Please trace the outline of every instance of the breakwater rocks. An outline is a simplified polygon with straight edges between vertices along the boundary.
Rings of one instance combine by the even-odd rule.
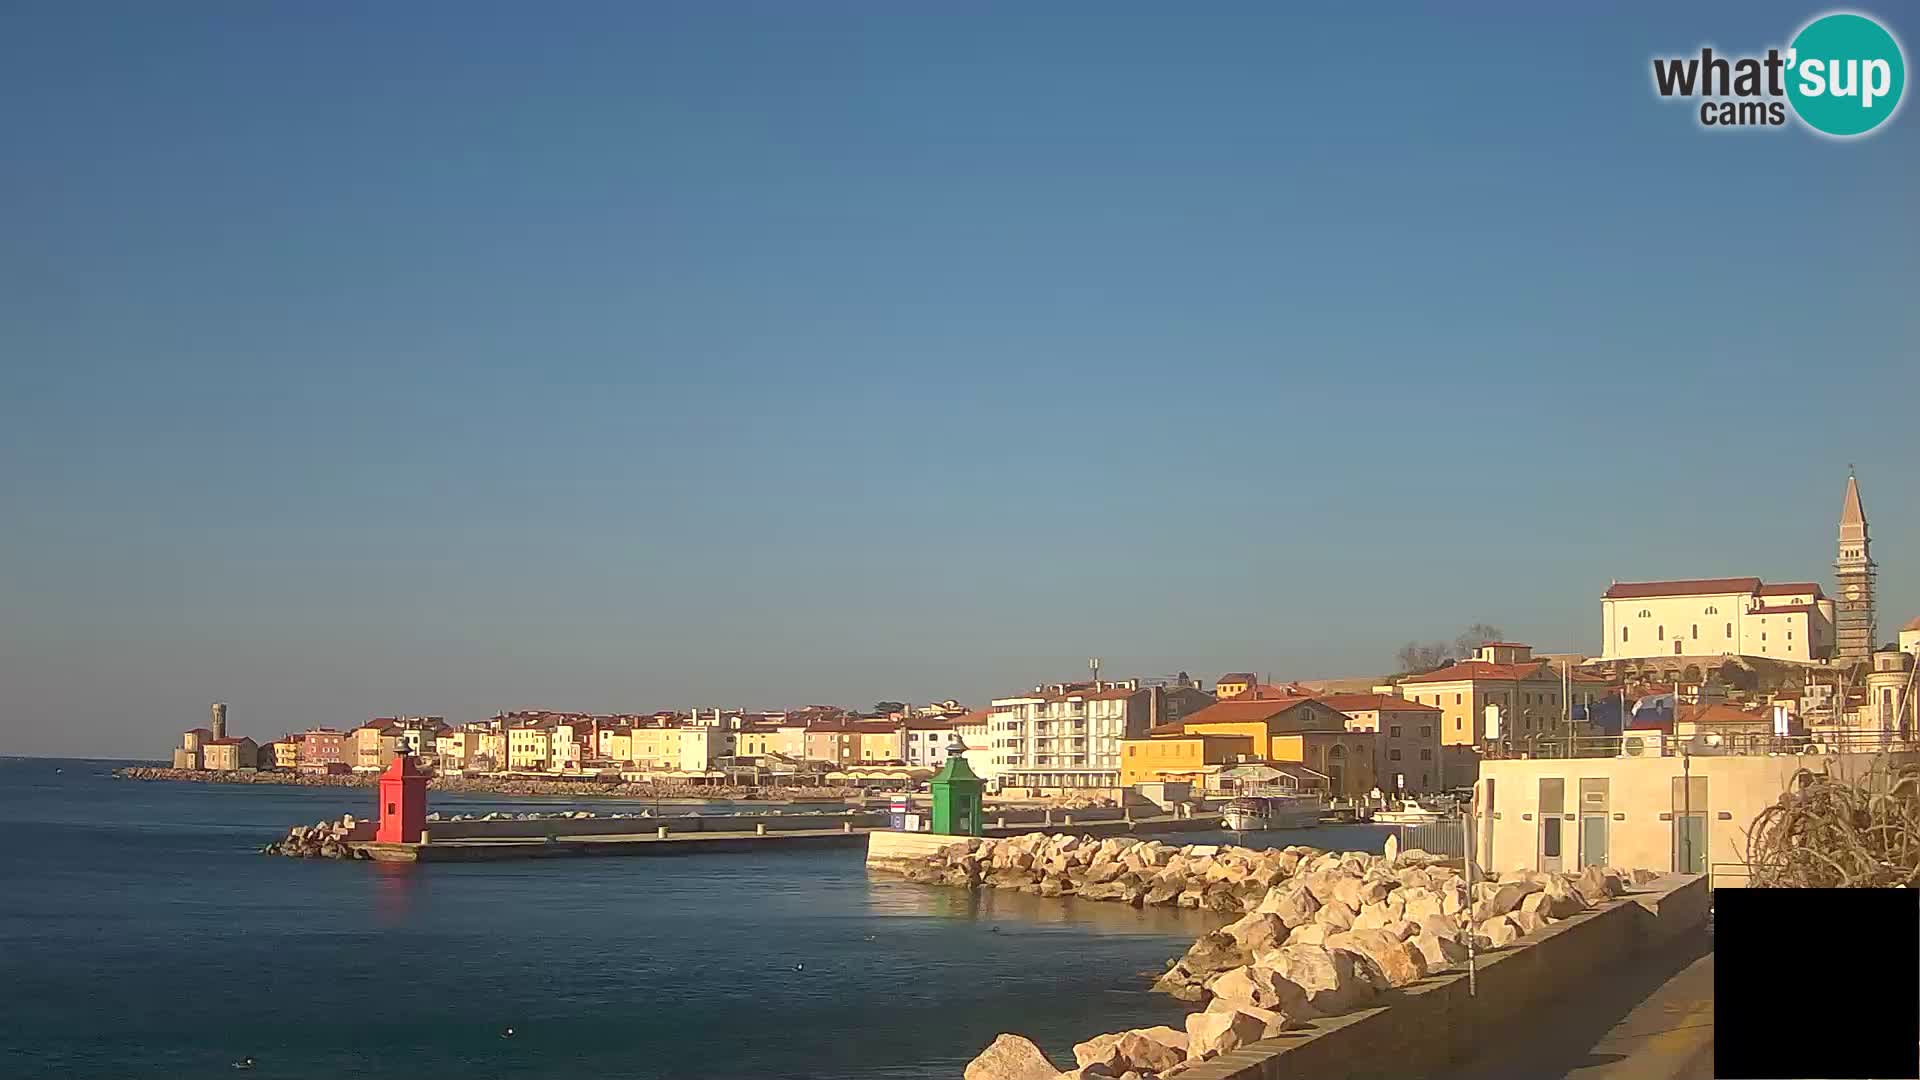
[[[670,781],[617,783],[588,779],[552,779],[513,777],[434,777],[428,782],[431,791],[522,796],[567,796],[637,800],[676,799],[731,801],[802,801],[864,799],[867,793],[857,788],[817,787],[766,788],[729,785],[702,785]],[[279,770],[237,771],[185,770],[153,766],[130,766],[114,770],[114,776],[132,780],[254,784],[346,788],[375,786],[378,773],[316,774]]]
[[[1442,857],[1415,850],[1378,855],[1295,846],[1272,850],[1034,833],[1005,839],[960,840],[932,855],[869,864],[917,881],[1146,905],[1189,907],[1239,916],[1201,937],[1154,982],[1153,989],[1205,1008],[1187,1015],[1183,1029],[1165,1026],[1099,1035],[1073,1047],[1074,1068],[1063,1072],[1029,1039],[1004,1033],[965,1069],[965,1080],[1046,1080],[1100,1077],[1169,1080],[1202,1061],[1316,1019],[1378,1004],[1375,998],[1466,960],[1470,948],[1490,952],[1520,945],[1528,934],[1626,893],[1628,888],[1658,876],[1649,871],[1591,867],[1577,874],[1513,872],[1468,886],[1460,869]]]
[[[363,850],[350,846],[349,839],[366,839],[362,834],[369,832],[368,823],[359,822],[350,814],[336,821],[324,821],[311,825],[292,826],[285,838],[262,847],[261,854],[301,858],[364,859],[369,857]]]

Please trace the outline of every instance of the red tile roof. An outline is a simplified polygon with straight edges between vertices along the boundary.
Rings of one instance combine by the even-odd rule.
[[[1472,680],[1509,682],[1534,680],[1559,682],[1559,676],[1549,670],[1547,661],[1539,660],[1513,664],[1503,664],[1477,660],[1469,660],[1455,663],[1435,671],[1402,679],[1401,683],[1428,683]]]
[[[1816,597],[1822,596],[1820,586],[1815,583],[1783,583],[1779,584],[1764,585],[1756,591],[1761,595],[1785,595],[1810,594]]]
[[[1218,723],[1261,723],[1268,722],[1315,698],[1306,696],[1271,699],[1256,699],[1245,696],[1235,696],[1202,708],[1178,722],[1160,725],[1150,729],[1150,734],[1169,734],[1185,732],[1187,725]]]
[[[1342,712],[1371,711],[1397,711],[1439,713],[1440,709],[1434,706],[1416,702],[1395,695],[1380,693],[1348,693],[1322,696],[1318,700],[1327,705]]]
[[[1735,593],[1754,593],[1762,587],[1761,579],[1754,577],[1694,579],[1642,582],[1617,582],[1610,586],[1602,596],[1607,599],[1648,598],[1664,596]]]
[[[1254,683],[1259,679],[1254,673],[1242,672],[1234,672],[1221,675],[1215,684],[1223,682],[1232,683],[1237,682]]]

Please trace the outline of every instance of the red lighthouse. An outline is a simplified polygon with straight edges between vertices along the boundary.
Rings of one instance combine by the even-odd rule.
[[[375,840],[381,843],[418,843],[426,827],[426,798],[427,776],[416,767],[410,754],[399,754],[379,779],[380,818]]]

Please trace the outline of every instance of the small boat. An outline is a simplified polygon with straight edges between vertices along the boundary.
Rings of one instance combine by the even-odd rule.
[[[1325,800],[1310,796],[1249,796],[1232,799],[1223,809],[1223,821],[1229,830],[1239,832],[1307,828],[1317,825],[1326,808]]]
[[[1380,808],[1371,815],[1372,822],[1378,824],[1393,824],[1418,825],[1458,819],[1460,815],[1456,807],[1451,803],[1436,801],[1429,804],[1410,800],[1395,808]]]

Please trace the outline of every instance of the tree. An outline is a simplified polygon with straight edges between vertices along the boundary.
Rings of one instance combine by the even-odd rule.
[[[1463,659],[1470,658],[1482,646],[1488,643],[1502,640],[1503,632],[1499,627],[1484,623],[1475,623],[1458,635],[1454,642],[1454,656]]]
[[[907,703],[895,701],[880,701],[875,704],[873,709],[874,715],[885,716],[893,713],[906,711],[908,707]]]
[[[1449,659],[1448,646],[1441,642],[1423,643],[1410,641],[1401,647],[1396,656],[1400,671],[1404,674],[1416,674],[1433,670],[1441,666]]]

